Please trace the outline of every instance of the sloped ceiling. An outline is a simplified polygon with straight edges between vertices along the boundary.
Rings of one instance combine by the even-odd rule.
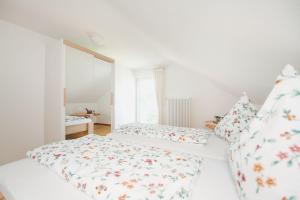
[[[114,58],[123,65],[130,67],[150,67],[156,65],[170,65],[174,64],[189,68],[199,73],[199,77],[208,79],[228,92],[237,96],[244,90],[258,103],[262,102],[270,89],[275,77],[283,66],[288,63],[300,67],[300,0],[294,0],[190,0],[186,1],[178,0],[55,0],[48,1],[32,0],[0,0],[0,17],[56,38],[66,38],[98,51]],[[87,38],[87,32],[94,32],[103,36],[106,45],[98,47]]]
[[[70,47],[66,47],[66,79],[67,99],[67,103],[96,103],[104,95],[111,91],[112,73],[112,64],[104,62],[98,59],[91,55]]]
[[[67,39],[111,57],[126,66],[131,67],[148,67],[154,65],[160,64],[164,59],[159,49],[158,44],[153,41],[133,25],[130,21],[125,18],[117,11],[105,0],[17,0],[0,0],[0,18],[58,39],[62,38]],[[88,33],[96,33],[104,38],[104,45],[100,48],[92,42],[88,37]]]
[[[264,100],[276,76],[284,65],[288,63],[300,67],[300,1],[296,0],[248,0],[244,1],[232,0],[190,0],[186,1],[178,0],[111,0],[114,6],[144,32],[148,34],[172,53],[179,63],[197,70],[208,78],[222,86],[232,93],[238,95],[245,89],[259,104]]]

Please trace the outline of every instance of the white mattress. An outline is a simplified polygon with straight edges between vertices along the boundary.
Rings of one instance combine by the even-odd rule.
[[[69,119],[65,121],[65,126],[69,126],[76,125],[84,124],[92,122],[93,121],[89,118],[85,118],[79,117],[70,116],[74,118],[67,118]]]
[[[69,199],[76,200],[91,200],[86,195],[75,188],[50,170],[29,159],[24,159],[0,167],[0,191],[6,196],[7,200],[65,200]],[[129,136],[112,134],[110,137],[115,137],[121,140],[124,140],[141,143],[147,145],[161,146],[167,148],[193,153],[195,153],[204,157],[202,172],[197,181],[191,200],[199,200],[203,199],[208,200],[218,200],[223,199],[238,200],[238,198],[231,177],[225,157],[225,143],[216,137],[210,137],[207,147],[201,147],[194,145],[175,144],[171,142],[134,136],[135,139]]]

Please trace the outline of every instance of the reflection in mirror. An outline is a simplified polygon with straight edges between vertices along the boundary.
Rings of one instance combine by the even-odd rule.
[[[93,133],[101,135],[107,135],[111,130],[111,108],[110,101],[111,103],[112,79],[112,64],[101,60],[91,55],[73,48],[66,46],[66,91],[67,95],[66,108],[66,138],[69,139],[80,137],[89,133]]]

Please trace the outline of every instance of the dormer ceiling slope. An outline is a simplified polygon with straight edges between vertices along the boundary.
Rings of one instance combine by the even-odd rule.
[[[263,101],[271,87],[275,77],[283,66],[289,63],[300,69],[300,0],[247,0],[243,1],[233,0],[190,0],[186,1],[178,0],[55,0],[48,1],[30,0],[23,1],[19,0],[0,0],[0,18],[23,26],[55,38],[66,38],[116,59],[117,63],[134,68],[139,67],[143,68],[161,65],[178,65],[198,72],[200,77],[207,79],[236,96],[245,91],[259,104]],[[97,45],[88,37],[88,33],[98,33],[101,37],[102,46]]]

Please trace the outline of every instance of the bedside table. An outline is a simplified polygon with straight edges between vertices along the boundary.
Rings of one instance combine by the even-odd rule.
[[[213,131],[215,128],[217,124],[215,121],[205,121],[205,127],[210,130]]]

